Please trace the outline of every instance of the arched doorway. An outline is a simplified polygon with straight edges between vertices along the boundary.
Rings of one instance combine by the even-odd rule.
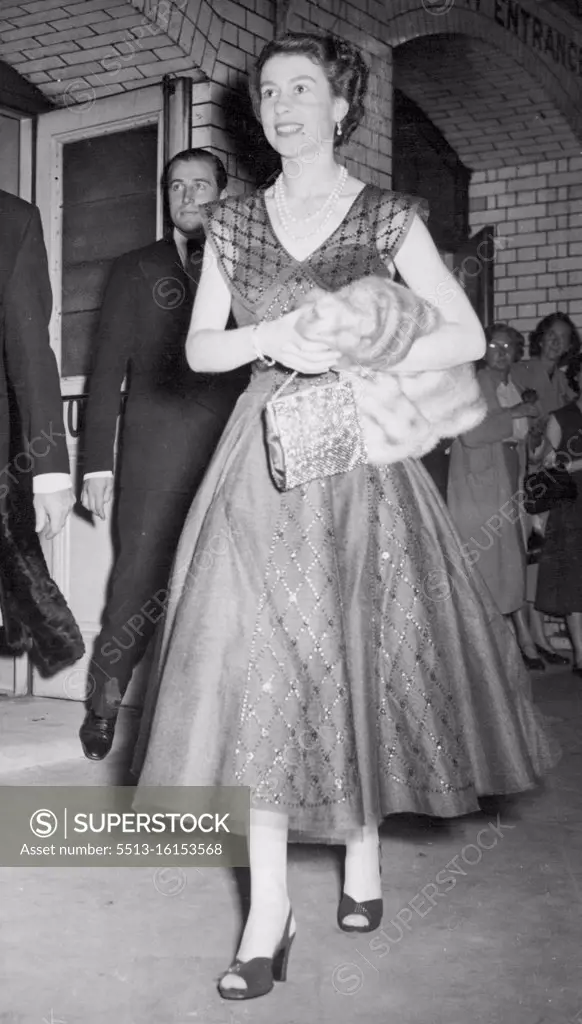
[[[494,289],[493,268],[495,252],[495,227],[487,224],[471,236],[469,224],[469,189],[471,174],[437,127],[407,95],[395,87],[393,107],[393,186],[396,191],[421,196],[429,202],[429,230],[447,265],[454,270],[465,289],[483,325],[487,326],[494,320]]]
[[[489,224],[495,230],[490,260],[483,249],[471,267],[471,275],[476,281],[475,269],[491,270],[493,318],[508,321],[526,336],[541,318],[560,309],[580,324],[582,320],[580,289],[582,282],[582,171],[580,113],[572,108],[571,98],[580,87],[576,82],[569,91],[548,66],[557,47],[572,56],[562,36],[545,34],[540,18],[536,18],[537,38],[543,41],[544,49],[537,56],[499,24],[462,11],[454,12],[457,32],[445,31],[448,16],[430,18],[426,13],[426,25],[401,36],[393,51],[393,88],[419,109],[419,124],[425,119],[443,139],[441,169],[447,165],[450,175],[457,159],[468,172],[467,208],[468,232],[473,238]],[[518,7],[499,0],[494,9],[500,14]],[[395,174],[403,161],[402,152],[392,154]],[[562,632],[562,624],[552,620],[547,634]],[[396,123],[393,135],[395,148],[403,136]],[[445,471],[440,463],[431,470],[435,479]],[[449,208],[443,212],[454,222],[455,210]],[[428,188],[441,201],[434,182]],[[438,210],[436,240],[443,213]],[[446,206],[446,188],[442,194]]]
[[[498,41],[484,39],[483,18],[479,26],[481,38],[464,33],[435,32],[434,22],[447,20],[428,17],[427,34],[404,41],[393,50],[393,83],[397,95],[403,95],[440,134],[448,150],[468,172],[467,206],[468,234],[473,235],[490,224],[495,231],[492,266],[494,318],[508,320],[526,335],[541,317],[558,308],[580,318],[580,210],[581,148],[567,94],[560,95],[559,84],[539,81],[548,77],[542,63],[538,79],[532,74],[531,55],[521,54],[514,39],[511,54],[501,49]],[[395,150],[393,157],[395,172],[402,161]],[[396,124],[394,134],[394,147],[402,136]],[[449,210],[447,216],[459,216],[458,211]]]

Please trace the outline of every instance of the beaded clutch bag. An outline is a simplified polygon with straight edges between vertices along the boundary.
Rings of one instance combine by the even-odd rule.
[[[367,455],[351,382],[340,375],[338,380],[328,384],[312,386],[288,395],[280,394],[296,377],[294,372],[267,404],[264,411],[265,436],[272,479],[278,489],[284,491],[306,484],[315,479],[347,472],[367,462]]]

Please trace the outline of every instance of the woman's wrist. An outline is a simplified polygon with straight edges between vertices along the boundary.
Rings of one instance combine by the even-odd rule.
[[[260,330],[264,325],[261,321],[251,327],[251,341],[255,358],[259,361],[268,366],[272,366],[275,364],[275,360],[266,354],[264,350],[264,344],[263,340],[264,332]]]
[[[257,358],[252,342],[252,328],[248,326],[226,330],[204,329],[193,332],[188,336],[186,344],[186,358],[191,371],[203,373],[224,373],[252,363]]]

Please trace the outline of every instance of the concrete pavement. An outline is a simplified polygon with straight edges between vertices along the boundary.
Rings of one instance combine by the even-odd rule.
[[[228,1005],[216,995],[215,980],[235,950],[241,919],[239,894],[232,874],[221,870],[173,869],[164,875],[152,868],[0,868],[0,1024],[316,1024],[342,1024],[357,1020],[379,1024],[582,1024],[582,788],[581,784],[582,682],[565,670],[535,678],[534,690],[539,707],[550,717],[565,754],[541,791],[483,813],[444,823],[400,816],[387,822],[383,831],[383,875],[385,912],[382,932],[366,936],[343,935],[335,924],[341,852],[336,848],[292,847],[289,883],[299,928],[286,983],[261,1000]],[[97,765],[84,760],[75,737],[83,715],[82,706],[60,700],[0,700],[0,785],[102,785],[123,779],[136,718],[126,713],[111,757]]]

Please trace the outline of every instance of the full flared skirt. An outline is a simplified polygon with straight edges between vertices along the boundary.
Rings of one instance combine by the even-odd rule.
[[[266,400],[283,379],[274,369],[257,375],[238,403],[184,528],[171,581],[166,625],[145,710],[137,757],[141,786],[249,786],[252,807],[288,814],[291,831],[302,841],[340,841],[364,825],[375,825],[391,813],[412,812],[447,817],[477,810],[478,796],[529,790],[559,756],[528,697],[529,683],[517,645],[480,576],[467,566],[449,513],[421,462],[407,461],[382,469],[366,466],[280,494],[270,478],[261,415]]]

